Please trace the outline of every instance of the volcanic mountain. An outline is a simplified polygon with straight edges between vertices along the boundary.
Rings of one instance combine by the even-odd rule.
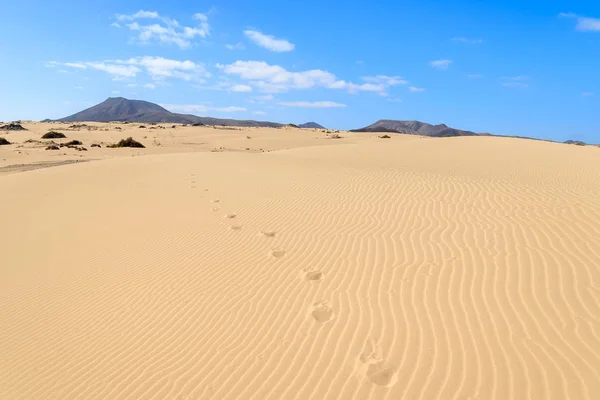
[[[126,122],[159,123],[178,123],[189,124],[200,123],[208,125],[217,125],[240,126],[249,127],[253,126],[264,127],[279,127],[283,125],[275,122],[247,120],[223,119],[207,117],[201,117],[193,115],[173,113],[158,105],[150,102],[139,100],[132,100],[120,97],[109,98],[103,102],[94,106],[72,115],[58,120],[66,122],[81,122],[85,121],[108,122],[117,121]]]
[[[472,136],[487,136],[487,133],[479,133],[451,128],[444,124],[434,125],[418,121],[384,120],[380,120],[375,123],[366,127],[360,129],[352,130],[352,132],[385,132],[420,135],[434,137]]]

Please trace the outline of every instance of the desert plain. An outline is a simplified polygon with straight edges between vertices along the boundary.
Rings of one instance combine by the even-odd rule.
[[[429,138],[411,135],[389,135],[293,128],[255,128],[107,123],[72,124],[24,122],[25,131],[0,132],[11,144],[0,147],[0,399],[17,399],[596,399],[600,398],[600,148],[502,137]],[[49,130],[64,132],[66,139],[52,139],[56,145],[75,139],[87,150],[64,147],[46,151],[50,141],[39,139]],[[106,148],[127,136],[140,141],[146,148]]]

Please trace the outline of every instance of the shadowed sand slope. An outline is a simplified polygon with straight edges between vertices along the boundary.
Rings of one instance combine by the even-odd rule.
[[[0,399],[600,399],[600,150],[510,139],[469,137],[443,140],[389,140],[303,148],[266,153],[204,153],[168,154],[81,163],[0,176],[2,263],[0,285]]]

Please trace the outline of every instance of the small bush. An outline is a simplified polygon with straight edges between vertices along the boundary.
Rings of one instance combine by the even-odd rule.
[[[192,126],[204,126],[204,124],[199,122],[197,123],[192,124]]]
[[[60,149],[59,146],[53,145],[49,145],[51,146],[47,146],[45,150],[58,150]]]
[[[92,144],[91,147],[94,147],[101,148],[101,145],[99,144]]]
[[[10,145],[11,143],[6,139],[2,137],[0,137],[0,145]]]
[[[120,140],[118,143],[107,146],[107,147],[112,148],[130,147],[135,148],[144,148],[146,147],[142,144],[136,141],[131,137],[128,137],[130,138]]]
[[[62,146],[70,147],[75,146],[82,145],[82,142],[78,140],[72,140],[66,143],[63,143],[59,146],[64,147]]]
[[[329,138],[334,139],[342,139],[342,135],[341,137],[340,135],[336,133],[336,134],[331,135],[331,137]]]
[[[140,125],[139,128],[143,128],[142,129],[147,127],[143,125]]]
[[[386,134],[386,135],[379,136],[379,138],[386,139],[388,139],[392,137],[390,136]]]
[[[0,126],[0,130],[16,131],[20,131],[25,130],[27,129],[23,128],[19,121],[15,121],[15,122]]]
[[[55,139],[66,138],[66,135],[60,132],[52,131],[50,131],[48,132],[42,136],[42,139]]]

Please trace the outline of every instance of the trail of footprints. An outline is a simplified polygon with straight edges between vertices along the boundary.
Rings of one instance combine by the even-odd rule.
[[[368,353],[363,353],[358,359],[366,368],[364,375],[370,382],[378,386],[385,387],[393,386],[396,382],[397,378],[397,373],[396,368],[385,364],[379,352],[373,349]],[[310,308],[310,317],[320,324],[325,323],[333,319],[335,316],[333,309],[328,301],[320,301],[312,304]],[[324,275],[322,271],[309,268],[305,268],[303,272],[304,279],[307,283],[312,284],[316,283],[324,279]],[[285,256],[286,250],[279,248],[272,248],[269,253],[271,257],[279,259]],[[259,234],[264,237],[271,238],[276,236],[276,231],[263,230]],[[227,220],[233,220],[237,218],[237,214],[233,213],[228,213],[223,218]],[[238,231],[242,229],[242,224],[235,224],[228,227],[234,231]],[[221,203],[218,197],[210,201],[215,204]],[[219,206],[214,206],[211,211],[217,212],[221,209]],[[192,188],[195,188],[195,181],[191,180]],[[206,187],[205,192],[210,191]]]

